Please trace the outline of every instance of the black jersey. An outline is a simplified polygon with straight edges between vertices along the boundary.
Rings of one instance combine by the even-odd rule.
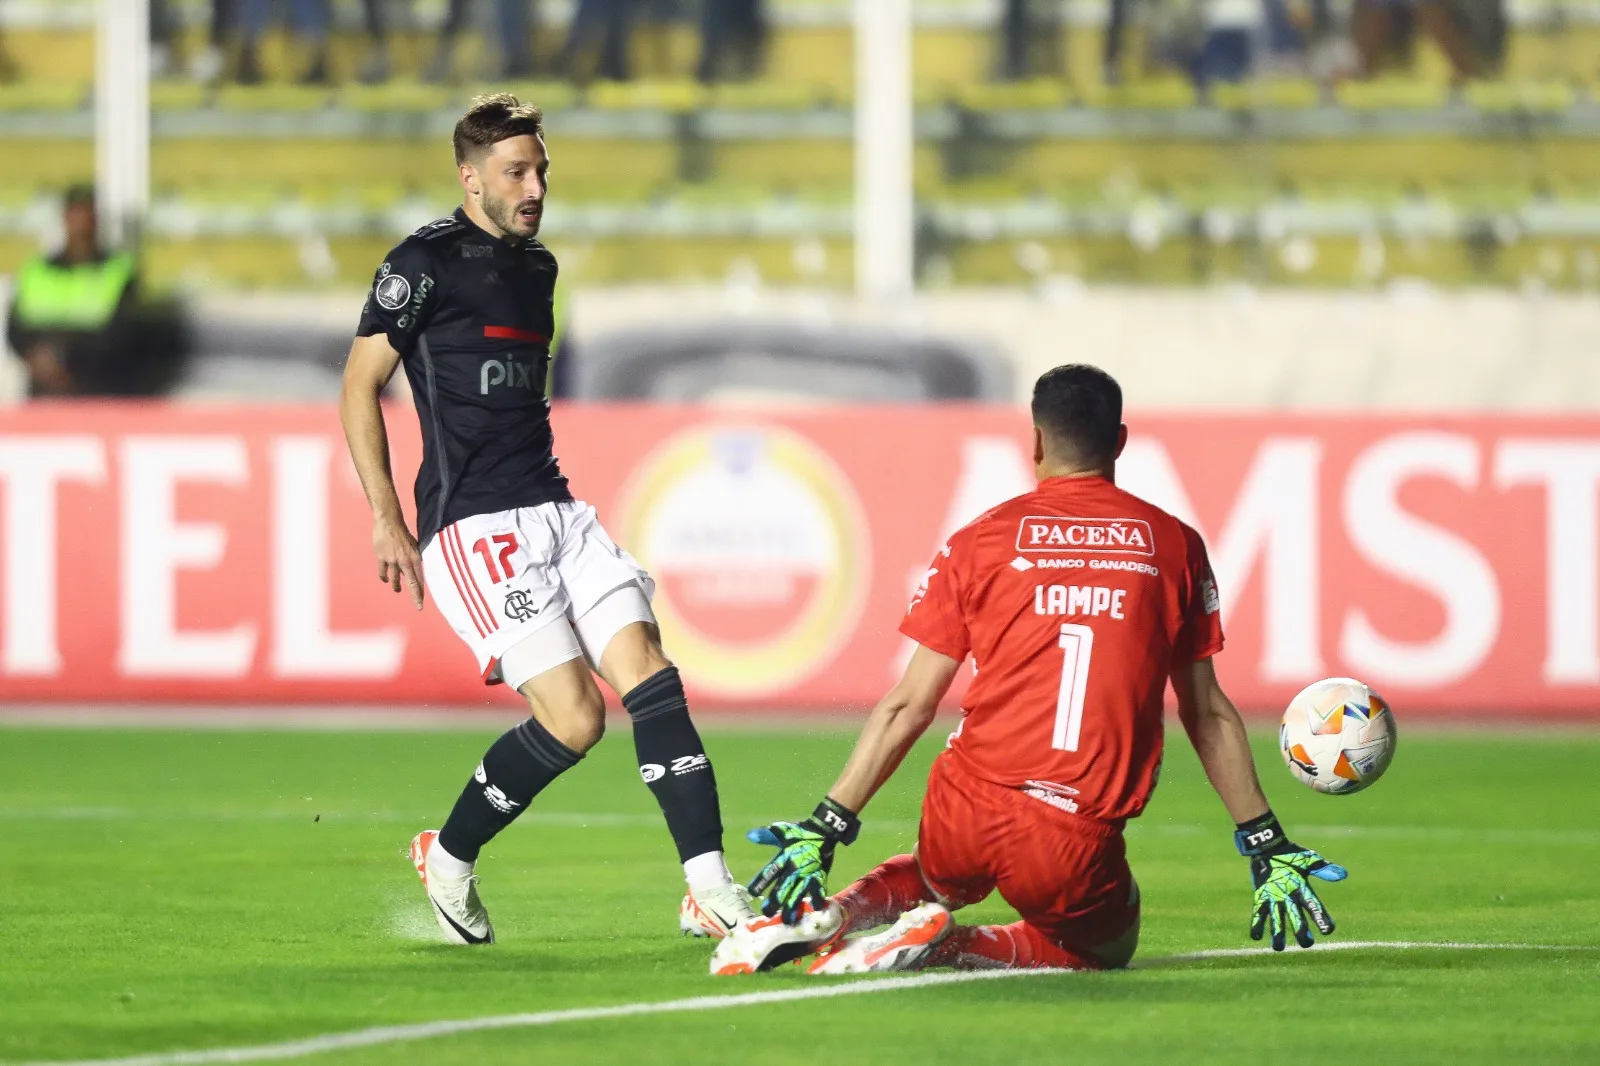
[[[467,516],[572,499],[554,454],[545,382],[554,323],[552,306],[558,266],[552,254],[536,240],[510,244],[477,227],[459,207],[452,216],[422,227],[394,248],[377,272],[361,316],[358,335],[384,334],[401,356],[420,419],[424,447],[415,485],[419,542],[424,545],[441,529]]]

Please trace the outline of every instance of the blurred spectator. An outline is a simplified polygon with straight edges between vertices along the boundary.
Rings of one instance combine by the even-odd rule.
[[[211,84],[220,79],[224,66],[224,51],[233,34],[236,0],[211,0],[207,46],[194,56],[189,65],[189,76],[197,82]]]
[[[629,56],[634,0],[577,0],[568,35],[559,62],[560,69],[568,77],[581,81],[587,80],[581,63],[599,39],[599,56],[595,76],[606,80],[623,81],[630,77]]]
[[[149,31],[151,46],[150,64],[152,77],[163,77],[178,69],[182,47],[182,23],[170,0],[149,0],[148,9]]]
[[[1109,0],[1108,19],[1103,42],[1102,64],[1104,82],[1108,85],[1120,84],[1122,56],[1126,36],[1128,17],[1134,0]]]
[[[1145,0],[1110,0],[1102,60],[1105,83],[1119,84],[1130,21],[1138,8],[1143,8],[1155,55],[1187,71],[1201,93],[1214,82],[1235,82],[1260,72],[1267,62],[1307,69],[1316,66],[1311,55],[1312,44],[1349,46],[1336,33],[1330,0],[1186,0],[1180,3],[1150,3]],[[1330,68],[1336,64],[1331,58],[1320,65]]]
[[[531,48],[531,20],[528,0],[495,0],[496,30],[500,65],[494,76],[513,79],[530,77],[537,73]],[[424,76],[425,80],[440,83],[454,81],[456,44],[472,12],[472,0],[450,0],[440,29],[437,49],[433,60]],[[380,0],[366,0],[369,5]]]
[[[389,49],[391,25],[389,3],[384,0],[362,0],[363,23],[368,39],[368,49],[358,79],[365,84],[376,84],[388,80],[391,72],[391,58]]]
[[[701,23],[701,51],[696,75],[703,84],[728,79],[748,79],[758,75],[763,65],[769,29],[764,0],[704,0]]]
[[[1058,76],[1062,74],[1061,4],[1036,0],[1005,0],[1000,19],[1000,52],[998,74],[1001,80],[1014,81],[1039,76]],[[1116,19],[1126,0],[1112,0],[1112,19]]]
[[[1454,80],[1459,83],[1481,76],[1485,70],[1484,58],[1474,45],[1459,10],[1448,0],[1354,0],[1351,28],[1364,73],[1370,77],[1402,63],[1409,64],[1416,34],[1420,31],[1432,37],[1451,63]],[[1501,0],[1476,0],[1479,4],[1502,8]]]
[[[303,84],[327,84],[330,79],[328,38],[331,13],[328,0],[287,0],[288,18],[292,31],[310,49],[310,59],[299,80]],[[236,14],[240,48],[236,80],[241,84],[260,84],[264,79],[260,63],[260,41],[269,28],[273,5],[271,0],[234,0],[238,5]]]
[[[17,275],[14,298],[8,320],[8,342],[25,364],[31,396],[80,395],[103,391],[109,359],[133,301],[137,283],[134,259],[128,252],[110,253],[99,244],[93,188],[78,185],[66,193],[63,212],[65,244],[55,256],[38,256],[26,263]]]
[[[1269,56],[1304,53],[1306,41],[1284,0],[1204,0],[1201,9],[1203,35],[1198,52],[1191,64],[1191,78],[1202,93],[1215,82],[1236,83],[1252,75]]]

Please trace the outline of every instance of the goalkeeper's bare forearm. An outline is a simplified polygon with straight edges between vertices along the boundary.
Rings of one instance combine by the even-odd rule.
[[[764,913],[781,914],[785,924],[794,925],[807,911],[820,912],[825,906],[826,884],[836,846],[852,844],[860,830],[859,812],[897,768],[910,748],[927,729],[959,666],[959,662],[918,644],[899,683],[875,707],[841,775],[810,817],[798,822],[777,822],[749,831],[749,840],[780,849],[750,883],[751,894],[765,897]]]
[[[1345,879],[1348,871],[1288,839],[1261,790],[1242,718],[1219,684],[1210,658],[1172,672],[1171,679],[1178,697],[1179,715],[1209,779],[1235,823],[1234,844],[1240,853],[1250,859],[1253,894],[1250,936],[1258,941],[1269,934],[1272,950],[1283,951],[1290,935],[1302,949],[1313,946],[1312,927],[1325,936],[1334,932],[1335,924],[1307,877],[1329,882]]]
[[[1212,659],[1206,658],[1172,672],[1171,679],[1178,701],[1179,716],[1207,776],[1235,823],[1245,823],[1266,813],[1269,806],[1258,779],[1245,726],[1235,706],[1220,686]]]
[[[960,662],[918,644],[902,678],[874,709],[841,775],[829,792],[829,798],[857,814],[896,770],[909,750],[931,724],[941,700],[953,681]]]

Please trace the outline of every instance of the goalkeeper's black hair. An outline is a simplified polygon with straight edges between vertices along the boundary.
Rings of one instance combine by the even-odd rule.
[[[1080,468],[1091,469],[1110,464],[1116,456],[1122,419],[1122,391],[1116,380],[1100,368],[1085,364],[1068,364],[1053,368],[1039,377],[1034,387],[1031,408],[1034,423],[1046,436],[1062,458],[1069,458]]]

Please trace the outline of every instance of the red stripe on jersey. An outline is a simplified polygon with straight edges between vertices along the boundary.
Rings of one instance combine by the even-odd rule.
[[[445,529],[439,536],[442,554],[460,599],[466,607],[470,617],[481,638],[487,635],[483,622],[477,610],[476,604],[468,591],[471,582],[464,580],[460,569],[461,565],[456,556],[455,543],[450,535],[453,530]]]
[[[538,344],[546,343],[549,338],[544,335],[534,332],[513,327],[485,325],[484,330],[484,337],[494,339],[506,339]]]
[[[478,587],[472,575],[469,558],[461,540],[459,527],[452,527],[451,532],[454,541],[455,551],[458,558],[467,588],[468,595],[473,598],[477,604],[487,633],[492,633],[498,629],[498,621],[489,606],[486,598]]]

